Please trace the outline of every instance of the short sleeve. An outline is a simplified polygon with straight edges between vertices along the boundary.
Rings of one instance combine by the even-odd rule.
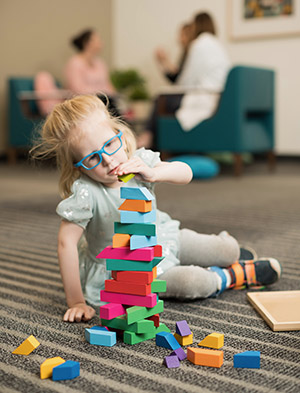
[[[160,157],[160,153],[158,152],[154,152],[151,150],[143,148],[137,149],[134,155],[140,157],[148,166],[152,168],[156,166],[157,164],[161,162]]]
[[[56,210],[57,214],[63,219],[76,224],[85,229],[90,220],[93,216],[93,206],[91,192],[88,185],[79,179],[74,182],[71,188],[72,195],[60,202]]]

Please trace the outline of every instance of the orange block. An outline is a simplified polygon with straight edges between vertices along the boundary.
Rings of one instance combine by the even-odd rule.
[[[155,266],[152,271],[153,273],[154,280],[156,277],[157,279],[157,266]]]
[[[152,209],[152,201],[138,200],[126,199],[119,208],[119,210],[133,211],[142,212],[150,212]]]
[[[150,284],[154,281],[154,276],[153,271],[151,272],[135,271],[112,271],[111,274],[113,279],[117,280],[116,281],[132,283],[141,284]]]
[[[194,364],[203,366],[214,367],[220,368],[222,366],[223,362],[223,351],[206,349],[189,347],[187,349],[187,359]]]
[[[129,247],[130,245],[130,235],[128,234],[114,234],[112,240],[112,247],[114,248],[125,247]]]
[[[112,292],[126,294],[138,295],[145,296],[149,294],[151,294],[151,284],[140,284],[125,282],[121,282],[114,280],[105,280],[105,290],[108,292]]]

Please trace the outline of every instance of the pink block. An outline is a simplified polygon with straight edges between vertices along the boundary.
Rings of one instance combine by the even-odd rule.
[[[154,248],[152,247],[147,247],[134,250],[130,250],[130,247],[125,247],[113,248],[112,246],[108,246],[97,255],[96,258],[113,259],[133,260],[138,261],[152,261],[154,257]]]
[[[103,319],[110,320],[117,317],[125,314],[126,313],[126,309],[120,304],[114,303],[110,303],[100,307],[100,318]]]
[[[135,295],[123,294],[101,290],[100,293],[100,297],[101,301],[116,303],[133,306],[150,307],[154,307],[157,303],[157,295],[154,293],[144,296]]]

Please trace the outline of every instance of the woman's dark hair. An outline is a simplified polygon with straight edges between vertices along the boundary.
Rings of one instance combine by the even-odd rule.
[[[216,35],[216,31],[212,17],[207,13],[203,12],[198,14],[197,14],[194,19],[195,29],[195,38],[199,36],[201,34],[205,32],[208,32],[212,34]]]
[[[74,38],[73,38],[71,42],[75,47],[77,50],[82,51],[83,51],[87,43],[90,39],[92,34],[93,34],[93,30],[86,30],[84,31]]]

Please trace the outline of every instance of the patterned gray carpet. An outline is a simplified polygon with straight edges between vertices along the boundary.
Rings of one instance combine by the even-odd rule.
[[[186,319],[195,336],[194,346],[210,332],[220,332],[225,334],[224,365],[219,369],[196,366],[185,360],[179,369],[168,369],[162,365],[162,359],[171,351],[156,346],[154,340],[131,346],[118,342],[116,346],[109,348],[89,345],[84,338],[84,329],[97,324],[100,320],[96,316],[90,323],[70,324],[61,321],[65,308],[65,301],[56,258],[56,239],[59,220],[54,211],[58,199],[51,197],[38,200],[3,201],[0,205],[0,318],[0,392],[50,392],[129,392],[179,392],[300,392],[300,331],[273,333],[247,302],[246,291],[227,291],[218,298],[184,303],[172,301],[165,302],[165,310],[160,318],[174,331],[176,321]],[[298,175],[278,175],[272,176],[246,176],[239,180],[224,177],[212,182],[194,182],[185,188],[161,184],[157,189],[160,209],[181,220],[183,226],[206,233],[214,233],[226,229],[243,243],[254,247],[261,256],[266,255],[273,256],[281,261],[284,269],[282,280],[267,290],[281,290],[300,289],[300,230],[300,185]],[[47,358],[56,356],[81,362],[81,376],[71,381],[57,382],[39,379],[39,366]],[[261,350],[261,369],[233,369],[233,354],[247,350]],[[32,333],[42,344],[29,356],[12,355],[13,349]]]

